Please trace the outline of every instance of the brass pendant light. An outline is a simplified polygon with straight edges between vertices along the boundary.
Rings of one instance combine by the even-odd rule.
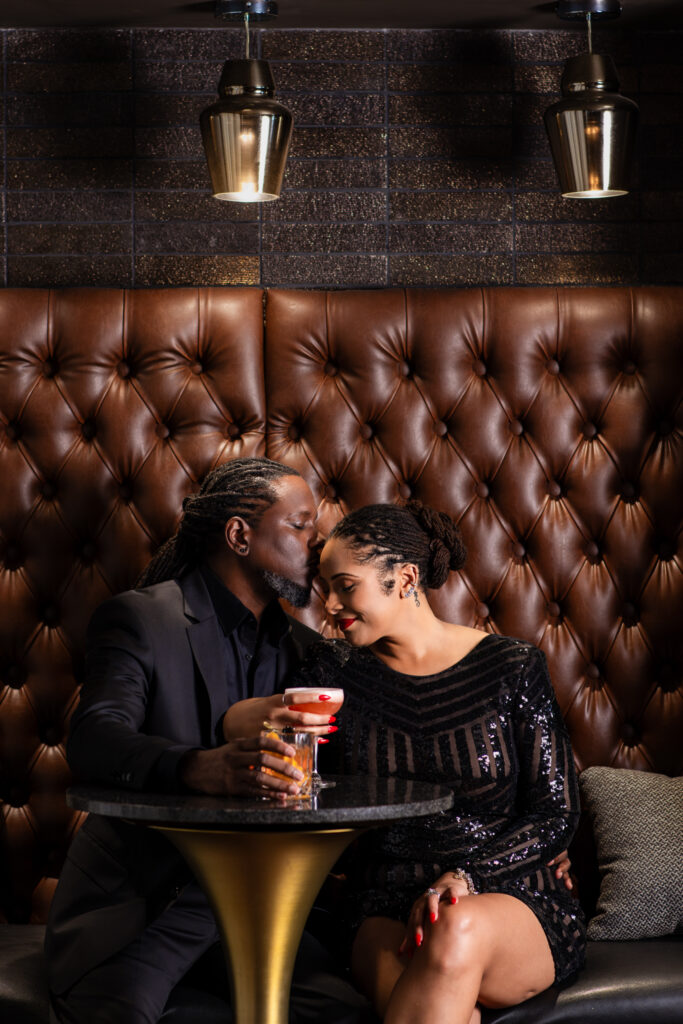
[[[249,58],[249,21],[263,21],[277,16],[277,4],[271,0],[218,0],[215,16],[230,21],[241,21],[245,24],[246,42],[246,59],[226,61],[218,87],[220,99],[201,113],[199,122],[215,199],[242,202],[261,202],[277,199],[280,194],[292,129],[292,117],[288,109],[273,98],[274,82],[268,61]]]
[[[546,109],[544,119],[562,195],[571,198],[602,198],[627,194],[630,167],[638,115],[637,105],[619,93],[619,80],[611,57],[594,54],[592,50],[592,20],[597,17],[617,17],[621,11],[621,4],[615,0],[560,0],[556,6],[557,14],[564,18],[585,18],[588,32],[588,52],[569,59],[565,65],[561,81],[563,99]]]

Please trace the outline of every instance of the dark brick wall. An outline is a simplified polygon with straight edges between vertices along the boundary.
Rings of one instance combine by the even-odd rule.
[[[562,27],[553,32],[379,31],[256,31],[252,52],[271,60],[279,98],[294,112],[295,130],[282,199],[268,205],[221,203],[210,196],[198,125],[199,111],[214,99],[223,60],[242,54],[243,38],[237,29],[3,30],[2,34],[4,86],[3,151],[4,283],[11,286],[236,284],[338,287],[404,285],[681,283],[683,275],[683,32],[628,34],[612,25],[595,34],[595,49],[615,57],[625,93],[641,105],[641,124],[630,196],[592,202],[560,198],[542,120],[543,109],[558,97],[561,68],[566,57],[583,49],[583,33]]]

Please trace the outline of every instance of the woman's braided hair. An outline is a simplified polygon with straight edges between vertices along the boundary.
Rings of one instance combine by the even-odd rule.
[[[143,571],[136,583],[138,589],[180,576],[198,565],[223,535],[225,525],[230,518],[238,515],[251,525],[256,525],[265,511],[276,502],[277,496],[272,483],[285,476],[300,476],[297,470],[263,457],[243,457],[224,463],[209,473],[204,480],[199,491],[183,500],[183,514],[176,534],[166,541]]]
[[[466,551],[460,531],[451,517],[414,499],[403,505],[377,504],[361,507],[348,514],[334,528],[329,536],[346,539],[362,564],[379,558],[382,574],[390,573],[398,565],[409,563],[417,566],[419,573],[419,586],[435,590],[445,583],[451,570],[459,570],[465,563]],[[387,591],[393,590],[394,580],[387,580]]]

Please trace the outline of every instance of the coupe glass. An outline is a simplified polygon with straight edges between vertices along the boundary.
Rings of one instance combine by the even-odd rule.
[[[340,688],[331,688],[295,687],[286,689],[284,693],[285,702],[294,705],[297,711],[316,714],[323,714],[336,715],[341,708],[344,700],[344,691]],[[334,787],[336,782],[323,780],[318,771],[318,744],[316,741],[313,745],[313,762],[312,785],[313,794],[322,789]],[[305,695],[309,699],[302,701],[301,695]]]

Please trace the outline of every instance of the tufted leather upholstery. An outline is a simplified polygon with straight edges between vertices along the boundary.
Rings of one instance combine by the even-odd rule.
[[[530,639],[545,649],[580,767],[601,763],[681,774],[683,770],[681,479],[681,377],[683,341],[683,288],[498,290],[310,292],[246,289],[2,291],[0,303],[0,792],[2,803],[0,917],[10,921],[43,921],[65,850],[80,820],[63,802],[69,776],[62,743],[75,701],[85,625],[95,605],[131,584],[150,554],[171,531],[182,499],[212,465],[237,455],[264,453],[299,467],[320,497],[322,522],[328,527],[352,505],[416,496],[456,514],[471,553],[467,565],[433,600],[439,612],[466,623]],[[303,615],[315,627],[323,623],[319,604]]]

